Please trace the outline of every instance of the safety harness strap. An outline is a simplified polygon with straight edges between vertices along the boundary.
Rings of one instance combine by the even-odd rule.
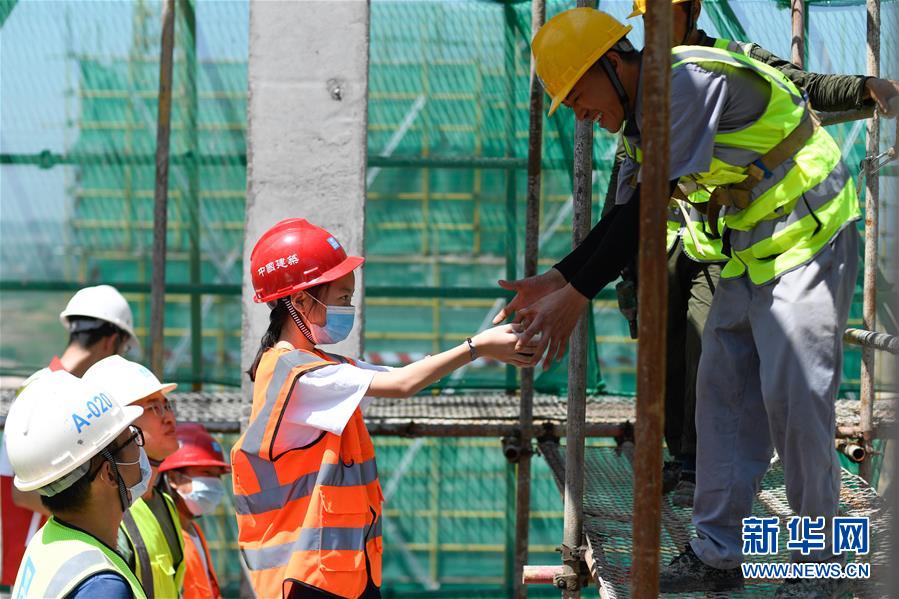
[[[706,208],[706,212],[712,236],[719,239],[718,216],[722,207],[726,206],[744,209],[750,204],[752,190],[764,179],[770,177],[775,169],[795,155],[814,134],[819,126],[819,120],[812,110],[806,110],[800,123],[782,140],[763,156],[747,166],[747,177],[741,182],[716,187],[712,192]]]

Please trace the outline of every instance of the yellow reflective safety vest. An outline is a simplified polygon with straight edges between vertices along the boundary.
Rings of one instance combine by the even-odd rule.
[[[710,194],[705,189],[686,192],[687,200],[673,198],[668,206],[668,212],[666,238],[666,249],[669,253],[675,245],[680,242],[687,257],[695,262],[706,263],[727,262],[728,256],[724,254],[721,238],[713,233],[707,221],[706,213],[701,207],[708,199]],[[745,54],[744,47],[737,42],[725,39],[715,39],[714,48]],[[623,143],[628,156],[642,165],[642,153],[639,148],[632,145],[622,136]],[[723,230],[724,221],[723,214],[719,219],[719,231]]]
[[[28,545],[18,572],[11,596],[16,599],[35,598],[48,599],[65,597],[91,576],[105,572],[118,574],[125,579],[136,599],[146,599],[146,595],[140,583],[119,555],[96,538],[83,531],[69,526],[51,517],[43,527],[37,532]]]
[[[166,599],[179,596],[183,585],[186,566],[184,558],[183,534],[175,504],[169,495],[156,489],[165,503],[174,533],[177,546],[171,546],[157,517],[143,498],[138,499],[125,514],[121,526],[127,537],[134,552],[135,575],[146,588],[146,594],[149,599]]]
[[[838,147],[829,134],[818,125],[805,97],[787,77],[775,69],[740,53],[714,48],[680,46],[672,50],[672,70],[690,62],[713,70],[719,64],[751,71],[769,83],[771,92],[765,113],[738,131],[716,134],[712,160],[708,171],[682,177],[681,182],[710,194],[710,204],[725,205],[724,222],[725,240],[730,246],[729,259],[721,274],[722,278],[734,278],[746,274],[754,284],[762,285],[809,261],[846,226],[860,217],[856,193]],[[795,150],[780,161],[772,156],[782,154],[784,146],[796,145]]]

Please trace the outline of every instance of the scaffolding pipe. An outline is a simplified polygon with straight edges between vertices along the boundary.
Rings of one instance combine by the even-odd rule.
[[[513,596],[519,599],[526,599],[528,582],[523,574],[528,558],[531,486],[533,409],[534,393],[534,368],[528,368],[521,371],[520,446],[522,450],[517,463],[516,494],[516,527]],[[529,134],[526,200],[526,222],[524,268],[524,278],[537,275],[539,248],[540,199],[543,113],[543,88],[535,74],[535,62],[532,55],[530,68]],[[531,35],[538,31],[545,21],[545,0],[532,0]]]
[[[571,334],[568,359],[568,396],[566,431],[566,463],[564,493],[564,520],[562,548],[563,575],[558,579],[563,598],[580,598],[582,552],[583,548],[584,428],[586,417],[586,382],[588,327],[588,319],[593,305],[589,302]],[[587,236],[591,227],[593,125],[591,121],[577,119],[575,130],[572,233],[572,248],[577,248]],[[595,8],[595,2],[591,0],[577,0],[577,6]]]
[[[196,16],[193,0],[178,0],[184,23],[183,41],[186,60],[184,62],[185,110],[185,121],[187,126],[188,184],[188,193],[190,232],[189,237],[189,277],[192,284],[202,283],[201,242],[201,228],[200,223],[201,211],[198,158],[199,153],[198,120],[198,86]],[[203,373],[202,368],[202,297],[198,294],[192,294],[190,298],[190,324],[191,370],[193,379],[192,390],[196,392],[202,390]]]
[[[557,565],[534,565],[530,566],[524,566],[522,574],[522,581],[525,585],[536,584],[547,584],[554,585],[556,578],[562,574],[562,567]]]
[[[878,215],[879,175],[866,158],[863,162],[865,173],[865,231],[862,327],[870,332],[876,330],[876,288],[878,253]],[[865,448],[870,448],[872,442],[875,363],[875,350],[871,347],[863,345],[860,379],[860,425],[863,433],[862,438]],[[878,78],[880,74],[880,0],[867,0],[867,75]],[[879,115],[875,112],[867,124],[866,156],[874,156],[879,153],[880,129]],[[860,474],[864,480],[871,482],[872,470],[871,460],[865,460],[860,467]]]
[[[850,328],[845,331],[843,340],[847,343],[875,350],[884,351],[895,355],[899,354],[899,337],[883,333],[859,329]]]
[[[667,314],[666,206],[669,201],[669,123],[671,13],[669,0],[648,0],[644,22],[646,34],[642,68],[642,106],[641,136],[644,156],[640,201],[640,223],[638,309],[638,360],[634,468],[634,501],[632,575],[632,596],[637,599],[656,599],[659,594],[659,549],[661,525],[661,484],[665,381]]]
[[[166,261],[167,203],[170,138],[175,5],[173,0],[166,0],[163,4],[159,80],[154,200],[154,215],[151,290],[151,321],[150,331],[151,345],[150,360],[151,370],[159,377],[163,377],[164,347],[165,273]]]
[[[583,520],[583,499],[584,429],[586,414],[586,376],[587,362],[588,320],[592,306],[589,302],[572,333],[569,350],[568,397],[566,434],[566,467],[564,501],[563,559],[564,573],[567,582],[561,597],[568,598],[580,597],[580,572]],[[572,247],[577,248],[589,232],[591,222],[592,158],[593,125],[591,121],[577,120],[575,134],[574,187],[574,210],[572,226]]]
[[[805,0],[791,0],[791,17],[792,29],[791,52],[791,59],[793,63],[801,68],[804,68],[805,58],[805,47],[806,43],[805,34],[805,27],[806,13]]]
[[[864,160],[861,165],[865,172],[865,265],[862,310],[862,326],[871,332],[877,328],[877,257],[878,195],[880,184],[880,178],[876,170],[872,169],[868,161]],[[859,416],[862,432],[862,439],[866,449],[871,447],[874,424],[874,348],[864,345],[862,351],[861,386],[859,408]],[[868,16],[868,40],[867,51],[868,75],[872,77],[880,77],[880,0],[867,0]],[[880,117],[876,110],[868,123],[867,140],[865,147],[867,156],[876,156],[880,150]],[[858,472],[866,481],[871,482],[871,460],[864,460]]]

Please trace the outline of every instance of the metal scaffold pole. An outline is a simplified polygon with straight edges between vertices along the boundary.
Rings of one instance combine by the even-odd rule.
[[[528,368],[521,371],[520,436],[520,456],[517,466],[516,491],[516,525],[514,583],[514,596],[519,599],[526,599],[527,587],[521,579],[528,557],[531,485],[533,408],[534,392],[534,368]],[[532,55],[530,70],[529,134],[526,200],[526,221],[524,271],[524,277],[536,276],[539,250],[540,199],[543,113],[543,88],[535,74],[535,62]],[[545,0],[532,0],[531,35],[538,31],[545,21]]]
[[[175,6],[174,0],[166,0],[163,5],[158,101],[156,162],[155,169],[153,246],[151,288],[151,325],[150,329],[151,345],[150,363],[152,371],[159,377],[163,377],[164,347],[165,273],[166,257],[167,205],[171,112]]]
[[[564,488],[564,521],[562,549],[564,587],[561,595],[565,598],[580,597],[580,582],[583,547],[584,431],[586,412],[586,375],[587,363],[588,319],[592,306],[589,302],[571,336],[569,349],[568,396],[566,434],[566,462]],[[575,129],[573,210],[572,225],[572,248],[578,247],[589,233],[591,224],[593,123],[588,120],[577,120]],[[595,2],[588,0],[577,0],[577,7],[595,7]]]
[[[879,175],[866,158],[862,165],[865,173],[865,233],[863,291],[863,328],[869,331],[876,331],[876,291],[878,263],[878,215]],[[875,362],[875,349],[863,346],[860,380],[860,424],[866,449],[870,450],[873,434],[873,413]],[[880,0],[867,0],[867,75],[874,77],[880,77]],[[866,156],[874,156],[879,153],[880,129],[879,114],[875,111],[867,125]],[[872,470],[872,460],[866,459],[860,464],[860,474],[867,481],[871,482]]]
[[[197,32],[194,0],[178,0],[179,8],[183,18],[184,31],[182,37],[184,48],[184,67],[181,71],[184,75],[184,121],[186,125],[188,194],[187,201],[190,227],[189,240],[189,276],[192,284],[202,283],[201,236],[200,220],[201,216],[200,187],[199,181],[198,88],[200,74],[197,57]],[[198,293],[192,293],[190,297],[190,338],[192,390],[199,392],[202,388],[202,296]]]
[[[805,48],[806,44],[805,33],[806,28],[805,24],[806,16],[805,0],[791,0],[791,19],[792,29],[791,52],[791,61],[802,69],[804,67],[805,59]]]
[[[659,560],[661,517],[662,442],[664,419],[667,313],[666,206],[669,200],[669,123],[671,12],[669,0],[649,0],[644,20],[646,36],[642,67],[642,120],[640,124],[644,155],[640,202],[640,239],[638,265],[640,281],[638,289],[638,361],[634,467],[633,547],[631,580],[634,599],[656,599],[659,593]]]

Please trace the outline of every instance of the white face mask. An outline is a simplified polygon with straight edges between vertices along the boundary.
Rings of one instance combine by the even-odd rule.
[[[130,496],[130,505],[134,505],[135,502],[147,492],[152,475],[152,469],[147,455],[143,447],[139,447],[140,454],[138,460],[134,462],[115,462],[119,465],[130,465],[139,464],[141,475],[141,479],[134,485],[127,488]]]
[[[191,479],[192,483],[191,491],[185,493],[178,489],[178,493],[184,501],[187,508],[193,515],[198,516],[209,513],[220,503],[225,494],[225,490],[221,480],[217,477],[195,477]]]

